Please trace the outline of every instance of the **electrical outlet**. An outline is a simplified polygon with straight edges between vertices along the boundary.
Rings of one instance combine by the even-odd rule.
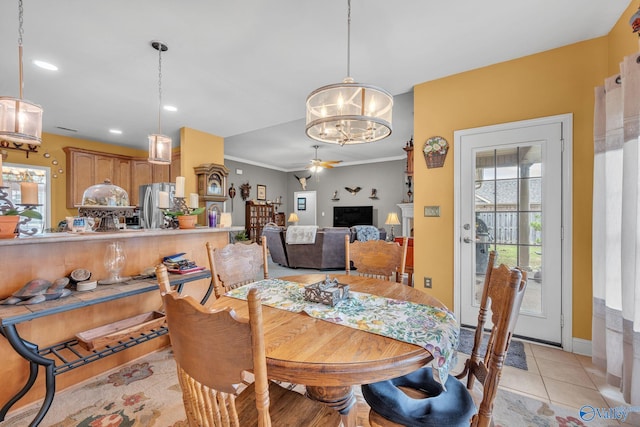
[[[424,277],[424,288],[432,288],[432,278],[428,277]]]

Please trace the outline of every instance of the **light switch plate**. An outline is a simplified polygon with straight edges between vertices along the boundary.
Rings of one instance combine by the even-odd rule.
[[[424,206],[424,216],[427,217],[440,217],[440,206]]]

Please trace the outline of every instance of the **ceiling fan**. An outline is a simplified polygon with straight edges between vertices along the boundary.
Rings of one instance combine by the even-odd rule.
[[[319,172],[323,169],[327,169],[332,168],[337,164],[342,162],[342,160],[330,160],[324,161],[318,158],[318,151],[319,145],[314,145],[313,147],[315,150],[315,157],[311,160],[309,165],[306,168],[310,170],[313,173]]]

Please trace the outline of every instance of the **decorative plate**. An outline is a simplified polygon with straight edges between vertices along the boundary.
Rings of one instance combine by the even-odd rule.
[[[76,269],[71,272],[70,277],[73,281],[77,283],[78,282],[87,281],[91,277],[91,273],[89,270],[80,268],[81,269]]]

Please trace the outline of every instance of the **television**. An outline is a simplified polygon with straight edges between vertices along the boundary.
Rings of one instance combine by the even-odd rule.
[[[333,227],[351,227],[357,225],[373,225],[373,206],[334,206],[333,223]]]

